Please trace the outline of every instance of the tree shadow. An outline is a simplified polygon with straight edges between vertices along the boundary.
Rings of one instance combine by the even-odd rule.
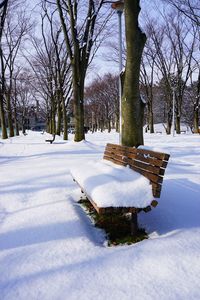
[[[17,193],[32,193],[41,191],[41,190],[58,188],[66,188],[70,189],[73,187],[73,183],[67,185],[67,188],[66,186],[66,182],[63,180],[58,182],[58,177],[69,175],[70,176],[68,172],[68,169],[66,169],[66,172],[62,172],[45,175],[47,174],[42,175],[44,176],[37,176],[29,178],[26,181],[25,179],[19,180],[16,178],[15,182],[7,183],[5,185],[1,184],[1,195]],[[53,181],[56,184],[52,184]]]
[[[61,151],[57,152],[58,151],[50,152],[45,152],[38,154],[25,155],[19,156],[20,155],[12,156],[0,156],[0,159],[1,165],[5,164],[9,164],[15,161],[18,161],[31,158],[37,158],[48,157],[51,161],[51,157],[55,155],[55,159],[62,156],[68,156],[68,158],[72,155],[80,155],[83,159],[84,155],[93,155],[102,154],[102,151],[95,151],[92,149],[84,149],[68,150],[66,149],[65,151]]]
[[[166,179],[164,182],[163,188],[161,193],[161,197],[158,201],[158,206],[147,214],[140,214],[140,223],[145,224],[145,228],[148,228],[148,233],[156,232],[160,235],[184,229],[188,229],[200,227],[200,185],[192,181],[187,178],[183,178],[179,179]]]
[[[76,230],[77,226],[78,220],[74,221],[71,221],[52,224],[39,225],[34,227],[30,227],[22,228],[11,231],[6,232],[0,235],[0,250],[4,250],[27,246],[29,245],[45,243],[51,241],[55,241],[60,240],[80,237],[81,236],[78,230]]]

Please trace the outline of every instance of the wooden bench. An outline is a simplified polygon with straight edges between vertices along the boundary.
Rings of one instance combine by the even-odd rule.
[[[109,161],[113,162],[115,164],[123,166],[127,166],[134,171],[146,177],[150,181],[152,188],[152,200],[150,204],[146,207],[98,207],[94,200],[91,197],[81,184],[73,176],[74,182],[75,180],[83,192],[99,214],[115,213],[131,213],[131,231],[133,235],[137,233],[137,213],[143,211],[147,212],[151,210],[151,207],[156,207],[158,203],[155,198],[159,198],[161,193],[163,179],[170,155],[165,153],[157,152],[145,149],[139,148],[135,148],[124,146],[112,144],[108,143],[106,146],[104,153],[103,159]],[[106,190],[105,192],[105,198],[106,196]]]
[[[49,139],[45,140],[45,142],[49,142],[51,145],[55,140],[55,134],[52,134],[52,139]]]

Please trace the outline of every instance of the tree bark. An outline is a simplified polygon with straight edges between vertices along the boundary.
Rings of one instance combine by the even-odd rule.
[[[197,89],[197,93],[196,100],[194,106],[194,110],[193,125],[194,129],[193,130],[194,133],[199,133],[199,112],[200,96],[200,69],[199,72],[198,76]]]
[[[3,103],[3,97],[1,89],[0,92],[0,111],[1,127],[2,132],[1,135],[2,139],[7,139],[8,137],[6,127],[5,117]]]
[[[62,117],[61,110],[60,99],[60,95],[58,95],[57,98],[57,117],[56,130],[56,134],[60,136],[61,132],[61,123]]]
[[[150,133],[154,133],[154,124],[153,111],[151,106],[151,108],[149,117],[149,121]]]
[[[193,128],[193,133],[199,133],[199,124],[198,126],[199,122],[199,118],[198,107],[194,109],[194,113]]]
[[[81,80],[81,79],[78,75],[79,71],[79,67],[77,66],[72,66],[73,86],[74,108],[75,126],[75,134],[74,141],[77,142],[78,142],[85,139],[84,128],[84,107],[83,103],[84,91],[84,82],[82,85]]]
[[[9,91],[6,94],[6,99],[7,113],[8,123],[9,133],[9,137],[13,137],[14,135],[14,130],[12,116],[11,100],[10,92],[11,94],[11,92],[10,88],[12,87],[9,87]]]
[[[8,138],[6,126],[5,114],[4,105],[4,95],[3,95],[5,88],[4,67],[3,59],[3,55],[1,43],[1,35],[0,37],[0,64],[1,68],[0,70],[1,74],[0,91],[0,111],[1,129],[2,133],[1,134],[2,139],[6,139]]]
[[[82,25],[78,21],[79,12],[78,11],[78,1],[67,0],[67,1],[56,0],[58,10],[65,40],[66,46],[71,64],[72,71],[73,93],[74,106],[75,128],[75,134],[74,141],[78,142],[85,139],[84,124],[84,87],[86,72],[91,59],[90,55],[94,44],[94,40],[96,40],[98,36],[108,20],[108,15],[102,25],[98,26],[99,27],[97,31],[95,29],[98,15],[105,1],[93,1],[95,0],[86,1],[86,14],[84,19]]]
[[[143,50],[146,40],[146,36],[139,27],[138,22],[138,16],[140,11],[139,0],[125,0],[125,21],[126,31],[127,53],[127,57],[123,89],[122,104],[122,145],[139,147],[139,145],[143,144],[143,123],[144,105],[140,99],[139,84],[140,67],[142,54]]]
[[[177,134],[181,134],[181,122],[180,115],[179,113],[176,117],[176,132]]]
[[[67,114],[65,104],[64,97],[62,97],[62,112],[63,116],[62,114],[63,122],[63,140],[68,140],[68,129],[67,118]]]

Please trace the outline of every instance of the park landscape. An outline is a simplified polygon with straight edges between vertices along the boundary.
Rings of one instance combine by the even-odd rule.
[[[158,206],[150,212],[139,214],[139,225],[143,227],[148,234],[148,238],[136,244],[128,245],[108,246],[107,239],[104,231],[96,228],[78,202],[81,196],[80,188],[73,181],[69,170],[74,166],[82,164],[86,160],[101,160],[106,142],[118,143],[118,133],[88,133],[84,142],[75,143],[71,134],[68,141],[64,142],[61,138],[57,137],[52,145],[45,143],[45,136],[37,132],[29,131],[27,136],[19,136],[0,143],[1,166],[1,197],[0,206],[1,210],[0,263],[1,272],[0,285],[2,299],[71,299],[133,299],[189,299],[198,299],[200,295],[198,275],[200,270],[199,257],[200,234],[199,203],[200,186],[199,145],[199,135],[187,134],[173,137],[162,134],[144,134],[145,144],[151,148],[158,148],[165,152],[171,153],[170,160],[165,174],[161,196]]]
[[[199,118],[200,84],[199,51],[199,11],[198,0],[168,0],[147,2],[127,0],[121,1],[83,1],[69,0],[43,1],[0,0],[0,226],[0,300],[70,299],[114,299],[119,300],[139,299],[199,300],[200,244],[200,128]]]

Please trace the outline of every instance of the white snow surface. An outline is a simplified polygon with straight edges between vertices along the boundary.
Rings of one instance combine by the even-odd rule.
[[[179,300],[200,300],[200,285],[199,281],[200,267],[200,135],[183,134],[174,137],[163,134],[145,134],[145,146],[157,148],[171,155],[164,179],[162,191],[158,206],[147,214],[139,213],[139,223],[149,233],[149,238],[137,244],[113,247],[108,247],[103,232],[93,226],[86,214],[77,202],[80,198],[81,192],[78,186],[72,179],[70,170],[90,160],[101,160],[106,142],[117,143],[119,136],[115,133],[102,133],[86,134],[86,142],[74,143],[70,134],[70,140],[65,142],[57,136],[53,144],[45,143],[47,135],[29,131],[27,136],[14,137],[7,140],[0,140],[0,300],[88,300],[92,299],[99,300],[113,299],[118,300]]]
[[[88,196],[96,203],[98,207],[133,207],[142,208],[146,207],[152,203],[153,197],[152,192],[152,188],[148,179],[141,175],[135,172],[128,167],[120,166],[108,161],[103,159],[100,161],[88,161],[71,169],[71,173],[73,177],[80,185],[84,191],[86,191]]]

